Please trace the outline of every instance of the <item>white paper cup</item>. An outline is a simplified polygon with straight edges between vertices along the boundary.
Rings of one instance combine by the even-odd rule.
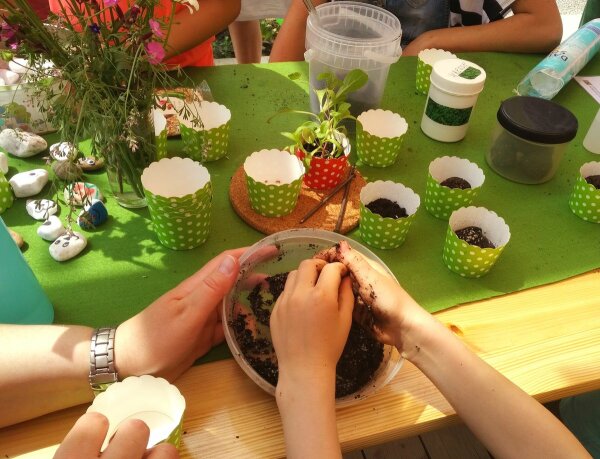
[[[101,450],[106,448],[110,440],[121,424],[128,419],[139,419],[145,422],[150,430],[150,434],[147,446],[149,448],[166,441],[179,447],[181,436],[181,425],[186,404],[184,398],[176,387],[164,379],[146,375],[138,377],[129,377],[120,382],[110,385],[107,390],[96,397],[86,412],[97,412],[107,416],[109,423],[109,428]]]
[[[189,110],[193,117],[198,117],[202,120],[202,127],[195,124],[193,118],[186,119],[182,116],[179,116],[181,134],[184,145],[184,149],[190,158],[201,161],[215,161],[227,155],[229,130],[231,117],[231,111],[223,105],[214,102],[204,101],[189,103]]]
[[[600,109],[597,113],[591,124],[583,141],[583,145],[585,149],[592,153],[596,154],[600,154]]]

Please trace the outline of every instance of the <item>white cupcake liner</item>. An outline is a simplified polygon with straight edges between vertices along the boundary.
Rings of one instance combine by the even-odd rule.
[[[189,158],[172,157],[174,158],[164,158],[157,162],[150,164],[142,173],[141,180],[143,188],[155,195],[167,198],[180,198],[194,193],[203,188],[210,180],[210,175],[207,169],[199,163]]]
[[[86,412],[98,412],[106,416],[109,421],[109,428],[102,447],[103,451],[121,423],[129,419],[139,419],[145,422],[151,431],[147,446],[149,448],[166,439],[177,429],[182,420],[186,404],[184,398],[176,387],[164,379],[146,375],[138,377],[129,377],[122,381],[109,386],[107,390],[96,397]]]
[[[433,48],[421,50],[418,54],[418,58],[422,60],[426,64],[432,66],[438,61],[445,59],[458,58],[455,54],[445,50]]]
[[[406,210],[408,216],[415,214],[419,207],[420,203],[420,197],[411,189],[401,184],[390,181],[376,181],[369,183],[363,187],[360,193],[360,202],[365,206],[377,199],[382,198],[395,202]]]
[[[360,114],[357,119],[362,125],[364,130],[370,134],[382,138],[395,138],[404,135],[408,129],[408,125],[405,119],[398,114],[388,110],[376,109],[371,109]]]
[[[193,117],[186,119],[181,115],[177,115],[181,124],[191,129],[198,131],[202,130],[206,131],[220,127],[228,123],[231,119],[231,111],[225,106],[215,102],[203,101],[197,101],[187,105],[192,116]],[[202,126],[198,126],[194,121],[195,116],[202,120]]]
[[[593,162],[589,162],[582,165],[580,169],[580,174],[583,179],[585,179],[590,176],[596,175],[600,175],[600,161],[595,161]]]
[[[429,164],[429,173],[436,182],[440,183],[451,177],[459,177],[468,181],[472,189],[480,187],[485,182],[485,176],[482,170],[478,165],[463,158],[445,156],[436,159]]]
[[[305,168],[300,159],[293,155],[285,151],[274,149],[269,150],[263,149],[248,156],[243,165],[245,173],[255,181],[267,185],[280,185],[289,184],[301,178],[305,172]]]
[[[466,227],[473,226],[481,228],[484,236],[493,244],[496,249],[504,246],[509,242],[511,235],[510,230],[504,219],[500,217],[494,212],[482,207],[475,207],[474,206],[461,208],[453,212],[449,220],[449,225],[452,231],[456,231]]]

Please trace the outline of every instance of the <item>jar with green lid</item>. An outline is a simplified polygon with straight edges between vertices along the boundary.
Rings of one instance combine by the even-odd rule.
[[[429,137],[442,142],[455,142],[463,139],[466,135],[471,114],[479,94],[483,89],[486,77],[485,71],[479,66],[471,62],[460,59],[443,59],[433,65],[428,96],[421,123],[421,129]]]
[[[512,181],[528,184],[538,184],[548,181],[555,175],[567,145],[576,135],[578,127],[578,120],[569,110],[552,101],[530,96],[515,96],[502,102],[497,113],[498,122],[493,134],[492,145],[486,153],[486,159],[491,168],[500,175]]]

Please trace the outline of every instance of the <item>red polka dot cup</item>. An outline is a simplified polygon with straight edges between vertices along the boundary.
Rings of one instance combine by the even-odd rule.
[[[303,179],[305,185],[309,188],[319,190],[325,190],[333,188],[341,182],[346,175],[346,171],[348,164],[348,159],[350,152],[350,143],[345,135],[341,142],[344,149],[344,155],[337,158],[331,158],[325,159],[321,157],[311,157],[310,163],[307,168],[308,170]],[[304,161],[305,154],[300,149],[296,149],[296,156]]]

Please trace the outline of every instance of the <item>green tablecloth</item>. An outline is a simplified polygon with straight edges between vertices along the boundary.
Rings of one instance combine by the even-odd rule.
[[[581,163],[600,159],[584,150],[581,144],[598,106],[577,83],[572,82],[554,99],[577,115],[580,127],[577,137],[570,143],[556,178],[543,185],[521,185],[504,180],[488,168],[483,155],[489,146],[499,103],[510,95],[517,82],[543,57],[492,53],[460,55],[484,67],[487,73],[486,85],[478,100],[466,139],[454,144],[445,144],[428,139],[419,128],[425,97],[416,94],[414,86],[417,59],[403,56],[391,69],[381,107],[400,113],[410,124],[397,165],[386,169],[360,167],[361,173],[370,180],[389,179],[404,183],[423,197],[428,164],[437,157],[449,154],[467,158],[482,166],[487,179],[475,203],[497,212],[510,226],[512,238],[498,263],[486,278],[464,279],[446,269],[440,257],[447,223],[432,216],[421,206],[403,247],[389,251],[373,250],[389,265],[405,288],[428,310],[434,312],[462,303],[495,296],[559,280],[600,267],[600,225],[584,222],[571,213],[567,202]],[[232,115],[229,158],[207,164],[214,186],[212,231],[207,243],[195,250],[175,252],[161,246],[153,233],[147,209],[132,211],[119,207],[109,195],[107,203],[111,218],[106,225],[89,234],[89,245],[82,256],[65,263],[57,263],[48,255],[48,244],[35,234],[38,225],[26,213],[23,199],[19,200],[2,216],[8,225],[23,234],[28,244],[24,254],[55,307],[57,323],[75,323],[96,326],[117,323],[135,314],[160,295],[188,276],[222,250],[254,243],[263,236],[237,217],[228,200],[228,185],[233,172],[251,152],[264,148],[283,147],[288,141],[278,133],[296,128],[302,119],[299,115],[279,116],[268,125],[265,120],[282,107],[307,109],[309,105],[306,84],[289,80],[286,75],[293,72],[307,73],[306,63],[229,66],[193,70],[193,79],[207,79],[216,100],[230,108]],[[21,161],[11,158],[11,173],[42,164],[42,159]],[[87,178],[109,194],[105,175],[90,173]],[[600,57],[596,58],[582,73],[588,75],[600,73]],[[208,358],[219,358],[229,355],[224,344]],[[181,146],[177,141],[169,141],[169,149],[176,150]],[[349,236],[360,240],[359,229]]]

